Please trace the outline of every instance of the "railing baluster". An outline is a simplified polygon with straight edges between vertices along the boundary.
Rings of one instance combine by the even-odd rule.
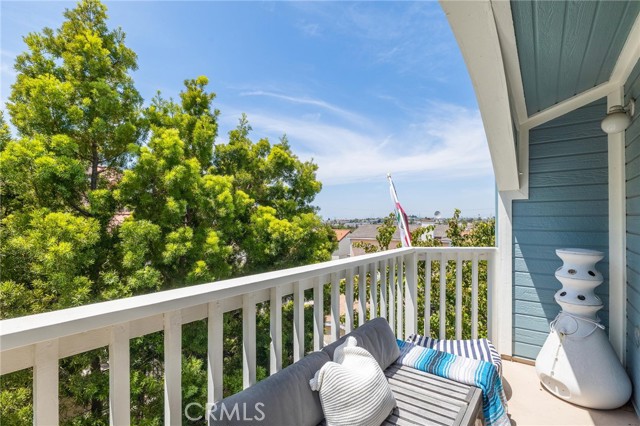
[[[367,264],[360,266],[359,271],[358,294],[359,298],[358,309],[358,325],[361,326],[365,322],[366,312],[366,302],[367,280],[366,278]]]
[[[354,293],[354,268],[349,268],[346,272],[345,296],[346,302],[345,325],[345,333],[350,333],[353,328],[353,315]]]
[[[38,426],[45,425],[58,424],[59,420],[58,386],[59,380],[58,362],[59,358],[59,348],[58,340],[56,339],[35,344],[34,364],[33,373],[33,424]]]
[[[280,286],[277,286],[270,289],[270,335],[271,339],[270,348],[270,374],[274,374],[282,369],[282,290]]]
[[[417,254],[415,251],[405,255],[406,281],[405,317],[405,336],[415,334],[417,329]]]
[[[380,301],[380,316],[386,319],[388,314],[387,313],[388,306],[387,297],[387,260],[385,259],[380,262],[380,272],[381,276],[380,289],[381,300]]]
[[[398,260],[398,270],[397,293],[397,307],[396,338],[403,340],[404,338],[404,295],[404,260],[401,256]]]
[[[303,288],[300,282],[295,282],[293,288],[294,286],[294,349],[293,354],[294,358],[294,362],[296,362],[304,356],[304,293]]]
[[[496,347],[499,353],[510,353],[511,348],[504,348],[500,339],[500,334],[499,319],[497,316],[498,288],[495,282],[495,277],[499,276],[497,268],[498,268],[498,253],[496,251],[491,255],[487,256],[487,329],[488,337]]]
[[[243,390],[249,387],[256,383],[256,305],[253,294],[244,294],[243,297],[243,379]]]
[[[370,315],[370,319],[374,319],[378,316],[377,312],[378,302],[378,284],[377,286],[378,278],[378,273],[377,268],[378,262],[370,263]]]
[[[440,339],[446,339],[446,269],[448,260],[446,256],[443,252],[440,257],[440,303],[439,301],[440,306],[439,321],[440,325],[439,336]]]
[[[109,409],[110,413],[109,417],[110,425],[115,426],[126,426],[130,424],[130,364],[129,323],[123,323],[111,327],[110,335],[109,354]]]
[[[331,274],[331,340],[332,342],[340,338],[340,279],[339,281],[338,276],[335,272]]]
[[[326,279],[324,276],[314,278],[315,283],[314,284],[313,294],[314,302],[313,306],[314,316],[314,350],[317,351],[324,347],[324,303],[323,292]]]
[[[208,402],[211,403],[221,400],[223,396],[223,312],[219,300],[208,304],[208,375]]]
[[[396,318],[395,314],[396,294],[396,265],[397,261],[396,258],[391,258],[389,286],[390,293],[389,302],[389,323],[391,330],[395,330]]]
[[[431,305],[431,283],[432,269],[431,254],[426,252],[425,269],[425,294],[424,301],[425,299],[424,316],[424,336],[430,336],[431,332],[430,327]]]
[[[181,312],[179,310],[164,313],[164,367],[165,371],[164,390],[164,424],[176,425],[181,424],[182,418],[182,394],[181,371],[182,364],[181,347],[181,337],[182,333]]]
[[[458,252],[456,262],[456,300],[455,311],[456,315],[455,326],[455,335],[457,340],[460,340],[462,337],[462,281],[463,263],[461,253]]]
[[[478,339],[478,255],[475,251],[473,255],[472,272],[472,326],[471,330],[472,334],[472,339]]]

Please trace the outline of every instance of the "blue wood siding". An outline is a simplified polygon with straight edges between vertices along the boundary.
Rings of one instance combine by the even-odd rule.
[[[603,2],[579,1],[547,1],[511,0],[511,6],[527,109],[529,116],[602,83],[609,79],[617,58],[627,38],[640,9],[640,1],[634,0]]]
[[[636,100],[636,111],[631,126],[627,129],[625,137],[626,176],[627,244],[626,250],[627,260],[627,369],[633,383],[634,393],[633,397],[636,408],[640,410],[640,348],[636,341],[635,330],[640,328],[640,115],[639,111],[640,101],[640,62],[638,62],[625,85],[625,100],[632,98]]]
[[[514,355],[532,359],[536,357],[549,331],[549,324],[561,309],[552,296],[561,286],[554,276],[554,272],[562,263],[555,253],[555,249],[572,247],[596,249],[608,253],[608,169],[607,138],[600,128],[600,122],[606,113],[606,100],[602,99],[534,129],[530,133],[529,159],[530,175],[529,200],[518,200],[513,202],[514,270],[513,282],[514,286],[513,327]],[[596,265],[606,280],[595,290],[606,306],[599,314],[604,324],[608,326],[608,257]]]

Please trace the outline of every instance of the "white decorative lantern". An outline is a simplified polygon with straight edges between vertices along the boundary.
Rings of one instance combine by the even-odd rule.
[[[580,249],[559,249],[555,252],[563,261],[563,266],[554,273],[563,286],[555,295],[555,300],[563,308],[551,325],[551,332],[536,359],[536,371],[544,387],[558,397],[578,405],[599,409],[612,409],[622,406],[629,400],[631,393],[631,383],[617,357],[597,316],[597,311],[603,308],[603,304],[599,297],[594,294],[594,289],[603,282],[603,277],[595,268],[595,264],[604,257],[602,252]]]

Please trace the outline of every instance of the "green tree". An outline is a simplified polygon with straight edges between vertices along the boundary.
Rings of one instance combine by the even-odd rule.
[[[139,110],[142,100],[129,73],[137,69],[136,54],[124,44],[125,34],[121,29],[110,30],[107,25],[106,7],[97,0],[83,0],[73,9],[64,12],[66,20],[59,29],[44,28],[41,33],[30,33],[24,39],[28,50],[17,57],[14,69],[18,72],[7,106],[12,118],[12,122],[20,134],[27,137],[38,135],[50,136],[64,134],[72,138],[78,146],[78,155],[87,165],[90,176],[88,188],[92,190],[98,189],[100,175],[110,169],[125,166],[130,145],[138,143],[145,129],[140,124]]]
[[[47,28],[24,38],[28,49],[16,59],[17,76],[7,107],[18,137],[14,139],[0,114],[0,188],[2,223],[0,238],[0,311],[3,319],[198,283],[254,272],[329,259],[336,245],[333,232],[323,224],[311,203],[322,186],[316,179],[317,165],[297,159],[285,138],[273,145],[265,138],[255,143],[249,139],[250,126],[244,116],[225,144],[216,144],[218,111],[211,106],[216,94],[206,91],[206,76],[186,81],[179,103],[156,96],[145,111],[129,73],[136,68],[136,54],[124,45],[124,31],[108,29],[106,7],[97,0],[85,0],[65,12],[65,21],[57,31]],[[105,348],[61,360],[61,424],[106,424],[108,420],[108,375],[102,368],[108,357]],[[131,340],[132,414],[133,424],[160,424],[162,415],[162,334],[157,333]],[[184,401],[202,401],[206,392],[205,367],[206,334],[200,322],[184,327],[184,374],[190,385],[183,388]],[[31,378],[28,370],[2,377],[0,396],[0,422],[5,425],[30,423]],[[237,363],[240,328],[237,315],[225,315],[225,335],[230,336],[224,362]],[[268,354],[268,342],[259,341],[258,353],[263,361]],[[260,309],[258,323],[263,324],[268,311]],[[239,382],[232,373],[229,383]]]

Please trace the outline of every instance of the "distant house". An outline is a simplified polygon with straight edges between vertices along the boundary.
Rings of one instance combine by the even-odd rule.
[[[342,259],[350,256],[350,242],[347,236],[351,231],[347,229],[334,229],[335,234],[338,241],[338,249],[332,253],[332,260]]]
[[[451,246],[451,239],[447,237],[447,232],[450,227],[446,224],[436,224],[434,229],[431,234],[434,239],[440,242],[443,247],[447,247]]]
[[[360,226],[349,235],[349,256],[356,256],[365,254],[364,248],[354,247],[355,243],[359,242],[371,244],[375,246],[379,246],[376,237],[378,234],[378,229],[380,225],[366,224]],[[411,232],[420,227],[425,227],[433,224],[435,228],[427,234],[440,242],[442,246],[447,247],[451,246],[451,241],[446,234],[448,228],[447,224],[421,223],[417,224],[410,224],[409,228]],[[401,246],[399,232],[397,228],[392,237],[389,249],[394,249]]]
[[[360,226],[352,232],[349,237],[350,243],[350,256],[356,256],[366,254],[363,248],[354,247],[354,243],[359,242],[368,243],[378,247],[379,245],[376,239],[380,225],[365,224]],[[389,249],[394,249],[401,246],[399,231],[396,229],[392,237]],[[410,231],[413,231],[419,227],[419,224],[409,224]]]

